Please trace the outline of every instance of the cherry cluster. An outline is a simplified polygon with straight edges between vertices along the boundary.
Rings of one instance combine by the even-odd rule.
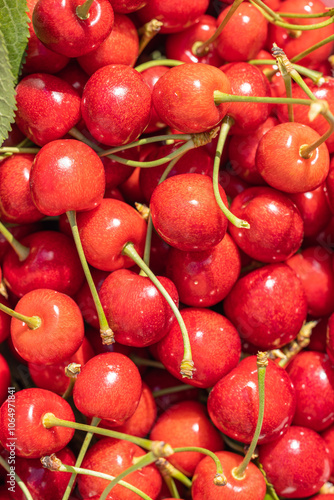
[[[236,0],[227,2],[200,0],[27,0],[30,34],[16,91],[16,119],[0,152],[0,500],[137,500],[189,499],[196,500],[334,499],[334,76],[334,5],[318,0]]]

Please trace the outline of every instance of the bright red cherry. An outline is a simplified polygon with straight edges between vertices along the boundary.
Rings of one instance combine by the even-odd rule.
[[[153,91],[154,86],[161,76],[162,76],[170,69],[165,66],[154,66],[141,72],[144,80],[151,90]],[[162,122],[156,110],[152,100],[151,107],[151,114],[149,123],[145,131],[146,133],[150,133],[166,127],[166,124]],[[164,147],[155,148],[154,143],[146,145],[149,146],[153,146],[155,151],[160,151]],[[148,160],[141,160],[143,161],[149,161]],[[146,169],[140,169],[142,171]],[[161,158],[164,156],[162,154]],[[147,170],[151,170],[151,168]],[[166,168],[166,166],[163,167]]]
[[[147,4],[147,0],[110,0],[110,2],[115,12],[126,14],[128,14],[142,8],[143,6]]]
[[[76,9],[85,2],[82,0],[63,0],[60,5],[57,0],[38,0],[33,11],[32,20],[35,32],[40,40],[50,49],[58,53],[71,57],[77,57],[89,52],[101,44],[106,38],[112,30],[114,19],[114,14],[109,0],[94,0],[87,15],[81,16]]]

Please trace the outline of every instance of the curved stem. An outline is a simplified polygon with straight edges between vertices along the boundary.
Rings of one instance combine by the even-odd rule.
[[[76,460],[75,466],[80,467],[87,451],[94,434],[92,432],[88,432],[86,435],[81,447],[79,454]],[[72,474],[69,481],[63,496],[62,500],[68,500],[69,497],[73,488],[76,478],[77,474],[76,473],[72,473]],[[100,423],[101,419],[98,418],[94,416],[91,422],[92,426],[96,426]]]
[[[76,14],[81,20],[85,20],[89,18],[90,14],[89,15],[89,11],[94,1],[95,0],[87,0],[81,5],[77,6],[76,10]]]
[[[194,447],[190,446],[188,447],[182,447],[174,448],[174,453],[192,451],[202,453],[205,455],[209,456],[214,460],[216,467],[216,475],[214,479],[214,482],[216,485],[223,486],[227,484],[227,480],[223,472],[222,465],[219,459],[216,454],[211,451],[204,448],[198,447]]]
[[[116,478],[112,480],[109,484],[104,490],[99,499],[100,500],[106,500],[109,493],[112,489],[115,486],[125,477],[135,471],[153,463],[156,459],[156,456],[152,453],[154,452],[150,452],[142,457],[140,457],[136,463],[120,473]]]
[[[140,139],[140,140],[124,145],[112,148],[106,151],[107,154],[113,154],[118,152],[122,150],[126,150],[132,148],[148,144],[150,143],[161,142],[169,140],[183,140],[185,142],[193,138],[191,134],[163,134],[165,135],[154,136]]]
[[[133,243],[129,242],[124,246],[122,253],[132,259],[147,275],[166,300],[172,309],[180,327],[182,335],[184,347],[184,356],[181,363],[180,372],[183,378],[192,378],[194,369],[194,364],[192,360],[192,356],[190,343],[188,333],[183,319],[179,310],[170,296],[160,282],[141,258],[135,249]]]
[[[166,395],[181,392],[194,388],[193,386],[185,384],[182,385],[171,387],[166,388],[155,391],[152,392],[154,398],[157,398]]]
[[[22,491],[26,499],[27,500],[33,500],[33,498],[30,493],[26,485],[20,478],[16,473],[14,473],[15,481],[18,485]],[[12,474],[11,468],[6,460],[0,455],[0,464],[8,473]]]
[[[29,317],[21,314],[10,308],[1,303],[0,304],[0,310],[13,317],[23,322],[27,325],[29,329],[34,330],[38,329],[41,325],[42,321],[40,317],[36,316]]]
[[[20,262],[24,261],[29,255],[30,251],[31,250],[27,247],[23,245],[17,240],[16,240],[12,234],[6,227],[3,223],[0,222],[0,232],[11,246],[17,255],[19,259]]]
[[[163,476],[164,478],[169,477],[170,477],[177,480],[183,484],[188,488],[191,488],[192,484],[192,481],[180,471],[172,465],[169,461],[162,457],[160,457],[155,463],[156,466],[159,470]]]
[[[138,35],[142,35],[140,40],[139,45],[138,58],[143,51],[151,40],[159,33],[163,25],[164,24],[160,21],[156,19],[153,19],[147,23],[141,28],[138,31]]]
[[[176,486],[175,482],[173,478],[169,476],[164,476],[164,480],[168,488],[170,493],[172,496],[173,497],[171,498],[180,499],[180,496]]]
[[[328,37],[315,44],[302,52],[294,56],[291,60],[292,63],[298,61],[306,56],[315,50],[330,42],[334,41],[334,35],[332,35]]]
[[[67,388],[63,394],[62,393],[62,398],[66,400],[71,396],[74,386],[76,378],[74,377],[70,377],[69,380],[69,384]]]
[[[308,18],[312,19],[313,18],[330,17],[334,15],[334,10],[333,8],[321,13],[306,14],[298,13],[288,13],[280,12],[280,16],[283,18],[304,18],[308,19]]]
[[[259,352],[257,356],[258,387],[259,395],[259,408],[258,419],[256,429],[252,441],[244,458],[242,462],[239,466],[232,470],[232,475],[237,479],[243,479],[245,471],[248,465],[251,460],[259,438],[262,426],[264,414],[265,396],[265,379],[266,369],[268,362],[267,353]]]
[[[309,78],[316,83],[318,83],[321,78],[324,77],[322,73],[315,70],[312,70],[300,65],[294,64],[293,63],[293,67],[301,74]],[[252,60],[246,61],[250,64],[255,65],[274,65],[276,60],[272,59],[254,59],[256,60]],[[272,71],[272,77],[277,71],[276,69]],[[269,76],[269,78],[271,74],[270,72]]]
[[[222,152],[228,133],[234,122],[233,118],[226,116],[222,123],[219,137],[214,161],[213,174],[213,187],[215,198],[219,207],[230,222],[237,227],[242,228],[250,228],[249,223],[238,218],[230,212],[228,208],[224,203],[221,197],[219,190],[219,175],[220,161]]]
[[[152,67],[159,66],[164,66],[171,67],[178,66],[183,64],[185,63],[177,60],[169,59],[159,59],[157,60],[152,60],[144,63],[133,68],[139,72],[141,72]]]
[[[100,333],[102,340],[102,344],[110,344],[114,342],[114,335],[108,324],[103,308],[94,283],[90,270],[85,257],[79,233],[76,220],[76,214],[74,210],[66,212],[72,231],[73,236],[78,253],[86,279],[90,289],[98,315],[100,327]]]
[[[7,154],[8,156],[12,154],[37,154],[40,150],[42,148],[32,148],[26,147],[28,148],[22,147],[1,147],[0,150],[0,154]]]

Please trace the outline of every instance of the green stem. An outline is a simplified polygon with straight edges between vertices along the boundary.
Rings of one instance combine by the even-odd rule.
[[[112,489],[115,486],[125,477],[135,471],[153,463],[157,459],[153,452],[149,452],[138,460],[136,463],[120,473],[116,478],[111,481],[109,485],[105,488],[99,499],[100,500],[106,500],[109,493]]]
[[[272,10],[270,7],[260,0],[254,0],[250,2],[253,4],[254,4],[261,9],[274,20],[277,21],[282,21],[282,19],[281,14],[279,14]]]
[[[233,215],[223,201],[220,194],[219,187],[219,175],[220,161],[223,148],[229,131],[234,122],[233,118],[226,116],[222,123],[220,132],[218,140],[217,148],[214,161],[213,176],[213,187],[215,198],[219,207],[230,222],[235,226],[241,228],[250,228],[249,223],[240,219]]]
[[[185,391],[194,388],[193,386],[185,384],[182,385],[171,387],[166,388],[155,391],[152,392],[154,398],[157,398],[165,395],[172,394]]]
[[[84,136],[76,127],[73,127],[68,133],[74,138],[79,141],[84,143],[89,146],[96,152],[104,151],[103,148],[102,148],[89,139]]]
[[[309,78],[316,83],[322,78],[323,74],[320,72],[313,70],[311,70],[303,66],[295,64],[293,64],[293,67],[301,74]],[[275,60],[271,59],[254,59],[256,60],[252,60],[246,61],[250,64],[255,65],[273,65],[275,64]],[[273,76],[277,71],[278,70],[273,70]]]
[[[30,249],[21,244],[18,240],[16,240],[12,234],[6,227],[3,223],[0,222],[0,232],[11,246],[17,255],[18,257],[20,262],[24,261],[29,255],[30,251]]]
[[[222,435],[225,444],[235,451],[240,454],[245,454],[244,446],[241,444],[235,441],[224,434]]]
[[[168,461],[164,458],[160,457],[155,463],[157,467],[163,476],[164,477],[170,477],[177,480],[187,487],[187,488],[191,488],[192,484],[192,481],[180,471],[176,468]]]
[[[26,485],[25,484],[15,472],[15,481],[18,485],[22,491],[26,499],[27,500],[33,500],[33,498],[30,493]],[[11,473],[11,468],[7,461],[0,455],[0,465],[9,473]]]
[[[173,498],[178,499],[180,499],[180,496],[176,486],[175,482],[173,478],[169,476],[164,476],[164,479],[167,486]]]
[[[216,475],[214,480],[214,484],[223,486],[227,484],[227,480],[223,472],[222,465],[219,459],[216,454],[211,451],[204,448],[198,447],[194,447],[191,446],[187,447],[180,447],[174,448],[174,453],[183,452],[197,452],[201,453],[210,457],[214,460],[216,467]]]
[[[292,63],[300,60],[315,50],[330,42],[334,41],[334,35],[332,35],[328,37],[315,44],[302,52],[294,56],[291,60]]]
[[[0,310],[13,317],[27,324],[28,328],[32,330],[36,330],[37,329],[41,326],[42,322],[41,318],[37,316],[28,317],[28,316],[23,315],[8,307],[1,303],[0,304]]]
[[[194,367],[188,333],[183,319],[179,310],[170,296],[163,286],[141,258],[135,249],[133,243],[129,242],[124,247],[122,253],[132,259],[147,275],[166,300],[172,309],[180,327],[184,346],[184,355],[181,363],[180,370],[182,377],[191,379],[193,375]]]
[[[152,143],[173,140],[179,140],[188,141],[193,138],[191,134],[163,134],[165,135],[154,136],[140,139],[140,140],[124,145],[117,147],[112,148],[105,152],[108,154],[113,154],[118,152],[122,150],[126,150],[132,148]]]
[[[147,225],[147,229],[145,242],[145,246],[144,250],[143,259],[146,265],[149,267],[150,263],[151,242],[152,238],[153,224],[151,215],[150,213],[148,218]],[[142,276],[146,276],[145,272],[141,270],[139,274]]]
[[[89,11],[94,1],[95,0],[87,0],[81,5],[77,6],[76,10],[76,14],[81,20],[85,20],[89,18],[90,14],[89,15]]]
[[[297,13],[288,13],[280,12],[280,16],[283,18],[304,18],[308,19],[326,17],[330,17],[334,15],[334,9],[330,9],[330,10],[320,13],[307,14]]]
[[[79,454],[76,460],[75,466],[80,467],[82,463],[91,441],[93,437],[93,432],[88,432],[86,435],[81,447]],[[69,481],[63,496],[62,500],[68,500],[74,485],[76,479],[77,473],[72,473]],[[94,416],[91,422],[92,426],[97,426],[100,422],[102,420]]]
[[[76,220],[76,214],[74,210],[66,212],[72,231],[73,236],[78,253],[86,279],[88,283],[94,302],[97,312],[99,320],[100,328],[100,333],[102,340],[103,344],[110,344],[114,342],[114,335],[108,324],[103,308],[94,283],[90,270],[85,257],[79,233]]]
[[[0,154],[37,154],[40,150],[40,148],[29,148],[19,147],[1,147],[0,150]]]
[[[226,102],[251,102],[258,103],[281,104],[289,104],[289,103],[306,105],[310,106],[313,101],[305,99],[274,97],[245,96],[234,95],[223,93],[217,90],[218,91],[214,91],[214,101],[216,105]]]
[[[287,70],[290,68],[291,64],[292,63],[289,63],[287,68],[285,62],[286,57],[284,53],[284,57],[278,53],[276,60],[280,72],[283,78],[285,86],[286,92],[286,96],[290,98],[292,98],[292,81],[290,72]],[[294,122],[293,104],[289,103],[291,104],[286,105],[288,106],[288,114],[289,122]],[[274,49],[279,47],[275,44],[274,42],[273,47]]]
[[[152,67],[159,66],[164,66],[171,67],[178,66],[184,64],[183,62],[177,60],[169,59],[160,59],[158,60],[152,60],[144,63],[134,68],[136,71],[141,72]]]
[[[138,35],[142,35],[141,36],[139,44],[138,57],[144,50],[148,44],[160,31],[163,24],[162,22],[157,20],[158,19],[153,19],[147,23],[141,28],[138,31]]]
[[[161,362],[149,359],[139,357],[131,354],[130,357],[131,359],[136,365],[141,366],[147,366],[155,368],[164,369],[165,369],[165,367]]]
[[[69,380],[69,384],[65,392],[63,393],[62,398],[66,400],[71,396],[74,387],[75,381],[75,377],[70,377]]]
[[[261,430],[263,421],[264,414],[265,396],[265,380],[266,368],[268,364],[268,359],[266,353],[259,352],[257,356],[258,387],[259,395],[259,408],[258,419],[256,429],[252,441],[244,458],[241,464],[237,467],[232,470],[232,474],[235,478],[240,480],[244,478],[245,471],[248,465],[252,458],[255,449],[257,445]]]

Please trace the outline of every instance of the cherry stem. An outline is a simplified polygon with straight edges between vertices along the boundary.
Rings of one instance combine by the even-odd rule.
[[[91,470],[87,469],[83,469],[79,467],[62,464],[62,463],[54,454],[49,457],[42,457],[41,460],[43,467],[47,468],[52,471],[67,472],[74,474],[78,474],[101,478],[110,481],[114,481],[115,477],[104,473]],[[125,487],[139,496],[145,500],[152,500],[152,498],[134,486],[126,482],[121,480],[119,484]],[[52,465],[48,464],[53,461]]]
[[[172,498],[179,499],[181,498],[177,489],[175,482],[173,478],[169,476],[163,476],[165,482],[168,488],[170,493],[172,496]]]
[[[315,50],[319,48],[328,43],[332,42],[334,39],[334,35],[332,35],[328,37],[315,44],[307,49],[291,58],[291,62],[293,63],[303,58]],[[296,68],[301,74],[300,68],[299,70],[296,66]]]
[[[258,459],[259,458],[255,459],[255,462],[263,476],[267,487],[267,493],[266,497],[269,496],[270,500],[280,500],[273,486],[269,481],[261,463],[260,463]]]
[[[334,9],[332,8],[322,13],[305,14],[297,13],[288,13],[280,12],[280,16],[283,18],[313,18],[330,17],[334,15]]]
[[[81,20],[85,20],[89,18],[90,14],[89,11],[94,1],[95,0],[87,0],[81,5],[77,6],[76,10],[76,14]]]
[[[238,453],[245,454],[245,450],[244,446],[225,435],[223,433],[223,437],[222,435],[225,444],[232,449]]]
[[[303,66],[295,64],[293,64],[293,67],[301,74],[311,79],[314,83],[319,83],[323,77],[323,73],[313,70],[311,70]],[[275,60],[271,59],[265,59],[267,60],[261,59],[254,59],[256,60],[252,60],[246,61],[250,64],[255,65],[273,65],[275,64]],[[277,73],[277,69],[273,69],[269,74],[270,75],[266,75],[269,79]]]
[[[172,394],[185,391],[194,388],[193,386],[186,384],[182,384],[184,385],[180,385],[166,388],[155,391],[152,392],[154,398],[157,398],[165,395]]]
[[[211,451],[204,448],[198,447],[188,446],[190,447],[178,447],[173,449],[174,453],[185,452],[198,452],[206,455],[211,457],[214,461],[216,466],[216,474],[214,478],[214,483],[218,486],[224,486],[227,484],[227,480],[223,472],[222,465],[219,459],[216,454]]]
[[[19,242],[6,227],[3,223],[0,222],[0,232],[11,246],[17,255],[19,259],[20,262],[24,261],[29,255],[30,251],[30,249]]]
[[[318,321],[311,321],[306,323],[305,323],[299,332],[295,340],[292,341],[280,350],[280,361],[278,362],[279,366],[285,368],[296,355],[309,344],[313,328],[317,325]],[[273,353],[275,356],[276,352],[274,349]]]
[[[156,19],[153,19],[147,23],[138,30],[138,35],[142,35],[140,40],[139,45],[138,58],[143,51],[151,40],[159,33],[163,25],[164,24],[160,21]]]
[[[69,384],[67,388],[63,394],[62,393],[62,398],[66,400],[71,396],[74,387],[75,381],[76,379],[74,377],[70,377],[69,382]]]
[[[258,352],[257,357],[258,388],[259,394],[259,410],[257,424],[254,435],[252,441],[244,458],[241,464],[237,467],[232,470],[233,477],[240,480],[244,479],[245,471],[248,465],[252,458],[254,452],[257,445],[261,430],[263,421],[264,414],[265,398],[265,379],[266,369],[268,364],[268,360],[267,353],[263,352]]]
[[[136,365],[141,366],[147,366],[161,369],[165,369],[165,367],[161,362],[154,360],[143,358],[131,354],[130,357],[131,359]]]
[[[100,334],[102,339],[102,343],[108,345],[114,342],[114,334],[108,324],[100,299],[98,294],[86,259],[84,253],[78,229],[76,219],[76,215],[75,211],[67,211],[66,213],[71,227],[73,236],[78,253],[84,273],[92,295],[97,312],[99,320],[100,328]]]
[[[160,458],[156,460],[155,464],[163,476],[165,478],[169,477],[178,480],[188,488],[191,488],[192,484],[192,481],[180,471],[176,468],[168,461],[163,457],[160,457]]]
[[[286,92],[286,97],[292,98],[292,80],[291,75],[289,71],[289,67],[286,66],[285,59],[283,55],[278,52],[276,59],[276,61],[279,70],[283,78],[285,86]],[[294,122],[293,104],[289,103],[288,105],[288,114],[289,122]],[[277,45],[274,42],[273,46],[273,50],[278,49]],[[290,66],[291,68],[291,63]]]
[[[27,500],[33,500],[33,498],[30,493],[26,485],[21,479],[14,471],[15,477],[15,481],[18,485],[22,491],[24,495]],[[12,474],[12,468],[4,458],[0,455],[0,464],[8,473]]]
[[[143,456],[138,458],[134,464],[123,471],[114,479],[108,485],[104,490],[99,499],[100,500],[106,500],[109,493],[112,489],[115,486],[125,477],[133,472],[146,466],[151,464],[156,461],[156,457],[153,452],[149,452]]]
[[[221,156],[222,152],[228,133],[234,122],[233,118],[226,116],[222,123],[216,150],[214,162],[213,173],[213,187],[215,198],[219,207],[230,222],[235,226],[239,228],[245,228],[249,229],[250,227],[248,222],[240,219],[233,215],[223,201],[220,194],[219,189],[219,172]]]
[[[27,147],[27,148],[17,146],[19,147],[1,147],[0,150],[0,154],[3,154],[7,156],[11,156],[13,154],[37,154],[40,150],[40,148],[31,148]]]
[[[82,463],[91,441],[94,435],[94,432],[88,432],[86,435],[81,447],[79,454],[76,460],[75,466],[80,467]],[[68,500],[74,485],[76,479],[77,473],[72,473],[64,494],[62,500]],[[97,426],[100,422],[102,420],[94,416],[91,422],[92,426]]]
[[[135,248],[133,243],[129,242],[124,247],[122,253],[132,259],[147,275],[166,300],[172,309],[180,327],[183,340],[184,350],[184,354],[180,369],[180,373],[183,378],[193,378],[194,364],[192,358],[191,348],[187,329],[179,310],[173,300],[160,282],[141,258]]]
[[[178,60],[170,59],[159,59],[157,60],[152,60],[144,63],[134,68],[136,71],[141,72],[152,67],[159,66],[164,66],[171,67],[178,66],[183,64],[185,63]]]
[[[27,324],[28,328],[32,330],[36,330],[37,329],[41,326],[42,322],[41,318],[37,316],[34,316],[30,317],[23,315],[8,307],[1,303],[0,304],[0,310],[1,310],[12,317],[16,318],[17,320],[22,321]]]

